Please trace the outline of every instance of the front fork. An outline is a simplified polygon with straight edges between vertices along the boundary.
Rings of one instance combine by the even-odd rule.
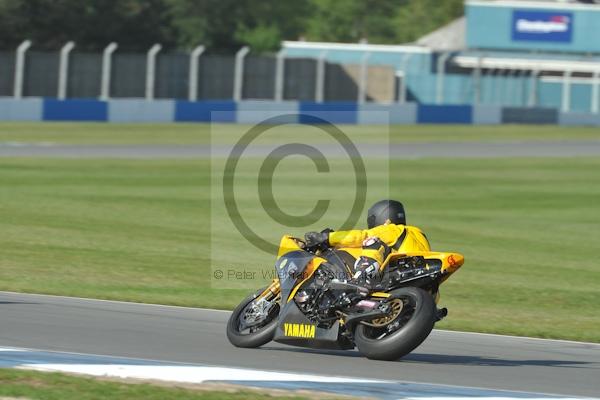
[[[281,294],[281,287],[279,279],[275,278],[271,283],[255,300],[255,301],[263,299],[270,302],[279,301]]]

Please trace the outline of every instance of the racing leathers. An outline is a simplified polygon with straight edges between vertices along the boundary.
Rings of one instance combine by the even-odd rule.
[[[354,280],[363,282],[369,285],[373,284],[381,266],[386,258],[393,249],[402,253],[425,251],[430,251],[430,246],[426,237],[420,229],[414,226],[390,224],[385,224],[366,230],[332,231],[328,233],[328,241],[330,246],[338,248],[360,248],[354,267]]]

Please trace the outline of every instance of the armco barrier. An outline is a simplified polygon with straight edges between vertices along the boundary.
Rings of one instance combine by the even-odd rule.
[[[334,124],[357,124],[357,113],[358,107],[357,103],[347,102],[329,102],[325,103],[305,102],[300,102],[300,112],[299,123],[305,123],[311,121],[311,116],[321,118]]]
[[[108,120],[111,122],[145,122],[149,123],[156,122],[174,122],[175,102],[172,100],[162,100],[148,101],[140,99],[114,99],[108,101]]]
[[[562,113],[562,111],[559,115],[559,124],[567,126],[600,126],[600,114],[578,113]]]
[[[417,121],[417,103],[407,103],[405,104],[361,104],[358,108],[358,119],[357,123],[362,125],[377,124],[415,124]]]
[[[529,124],[558,124],[558,110],[551,108],[537,108],[533,107],[529,108],[504,107],[502,110],[502,123]]]
[[[108,108],[106,102],[94,100],[66,100],[44,99],[43,104],[43,120],[48,121],[108,121]]]
[[[199,101],[195,102],[161,99],[150,101],[142,99],[112,99],[108,101],[71,99],[67,100],[46,99],[30,97],[19,99],[8,97],[0,97],[0,121],[90,121],[164,123],[177,122],[208,122],[253,124],[261,122],[271,117],[287,114],[297,114],[297,123],[305,123],[311,121],[311,116],[320,117],[334,124],[410,124],[421,123],[500,124],[504,123],[525,124],[550,124],[592,126],[600,126],[600,114],[574,112],[564,113],[552,108],[542,108],[536,107],[524,108],[481,105],[475,106],[447,105],[424,105],[415,103],[395,104],[378,104],[370,103],[362,104],[343,102],[317,103],[312,102],[245,100],[240,102],[226,101]]]
[[[175,114],[174,121],[179,122],[236,122],[236,113],[237,105],[234,101],[226,100],[221,101],[201,101],[197,102],[183,101],[177,101],[175,104]]]
[[[502,124],[502,108],[499,106],[492,106],[482,105],[480,106],[473,106],[473,124],[487,125],[494,124]]]
[[[417,122],[420,123],[446,124],[450,124],[454,123],[459,124],[471,124],[473,121],[473,107],[469,105],[433,105],[419,104],[417,111]]]
[[[299,123],[297,116],[299,109],[299,103],[295,101],[286,101],[280,102],[255,100],[257,101],[242,101],[237,104],[237,115],[236,122],[246,124],[256,124],[264,121],[270,118],[288,114],[292,114],[296,116],[288,121],[293,122],[294,118]]]
[[[16,99],[10,98],[0,98],[0,121],[41,121],[43,118],[43,100],[39,98]]]

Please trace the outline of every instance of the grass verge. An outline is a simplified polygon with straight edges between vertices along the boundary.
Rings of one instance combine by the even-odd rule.
[[[154,384],[131,381],[114,381],[103,379],[55,373],[40,372],[0,368],[0,396],[23,399],[64,400],[94,400],[98,399],[157,400],[169,399],[190,400],[200,399],[207,400],[245,400],[274,399],[299,400],[307,397],[272,395],[264,391],[237,389],[221,390],[217,389],[207,390],[200,385],[184,387],[178,387],[178,385]]]
[[[14,123],[1,122],[0,127],[0,142],[40,143],[45,142],[69,144],[207,144],[211,141],[210,124],[125,124],[91,123]],[[510,126],[502,125],[424,125],[364,126],[348,125],[343,127],[344,132],[355,142],[375,143],[380,142],[450,142],[484,141],[488,142],[515,141],[555,141],[580,139],[589,140],[599,140],[598,128],[590,127],[537,126],[531,125]],[[213,143],[233,144],[252,126],[232,124],[217,124],[218,136],[213,137]],[[306,126],[296,125],[287,125],[276,129],[307,138],[311,131]],[[308,138],[307,142],[319,141],[323,135],[319,134]]]
[[[210,214],[210,169],[208,160],[78,160],[0,159],[0,289],[6,290],[206,307],[231,308],[257,284],[250,281],[249,287],[224,289],[211,279],[210,252],[223,260],[243,259],[270,268],[274,259],[244,247],[224,216]],[[425,229],[435,249],[464,252],[467,264],[442,287],[442,303],[450,308],[450,316],[438,326],[442,328],[600,342],[600,316],[595,305],[600,288],[600,267],[595,257],[600,239],[600,159],[393,160],[390,196],[404,200],[410,223]],[[306,174],[307,169],[288,159],[280,171],[276,197],[286,211],[310,209],[315,201],[298,195],[314,187],[316,197],[329,194],[344,198],[346,188],[322,184],[317,175]],[[240,203],[251,210],[256,183],[254,175],[241,175]],[[259,209],[247,215],[249,224],[271,230]],[[340,222],[335,214],[319,224],[335,226]],[[290,233],[300,235],[307,229],[295,228]]]

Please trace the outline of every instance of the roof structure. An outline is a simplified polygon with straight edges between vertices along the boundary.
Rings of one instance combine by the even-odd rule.
[[[414,43],[417,45],[424,46],[429,48],[434,51],[457,51],[466,49],[466,18],[463,16],[420,38]]]

